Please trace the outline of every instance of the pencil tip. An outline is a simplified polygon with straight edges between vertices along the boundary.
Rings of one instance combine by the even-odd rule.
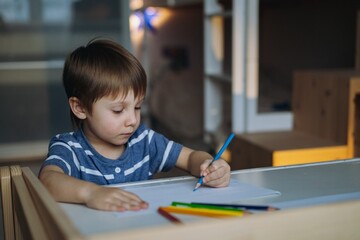
[[[194,192],[201,186],[199,185],[201,184],[197,183],[193,191]]]

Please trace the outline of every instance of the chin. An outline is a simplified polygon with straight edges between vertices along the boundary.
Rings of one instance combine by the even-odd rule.
[[[130,138],[125,138],[127,139],[123,139],[112,142],[112,144],[118,146],[127,144],[127,143],[129,139]]]

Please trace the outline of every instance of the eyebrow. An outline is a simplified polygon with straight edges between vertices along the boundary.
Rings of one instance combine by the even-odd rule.
[[[137,104],[142,103],[145,99],[145,97],[144,97],[140,99],[139,100],[137,103]]]
[[[123,98],[122,100],[121,98],[121,100],[115,102],[115,101],[110,104],[112,105],[118,105],[126,103]],[[138,104],[141,104],[145,99],[145,97],[141,98],[136,102],[136,106]]]

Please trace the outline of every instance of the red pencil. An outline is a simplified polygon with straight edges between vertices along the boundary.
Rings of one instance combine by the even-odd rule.
[[[178,224],[182,224],[182,222],[177,218],[165,210],[161,207],[158,208],[158,213],[162,215],[162,216],[166,218],[172,222]]]

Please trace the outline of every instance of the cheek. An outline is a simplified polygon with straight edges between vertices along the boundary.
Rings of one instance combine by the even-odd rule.
[[[108,122],[104,124],[100,130],[107,133],[112,133],[116,132],[119,128],[119,125],[112,122]]]
[[[99,130],[101,130],[105,132],[115,132],[119,130],[120,127],[121,129],[121,119],[115,117],[110,115],[104,115],[100,118],[102,119],[98,122],[100,123],[99,126],[100,127]]]

